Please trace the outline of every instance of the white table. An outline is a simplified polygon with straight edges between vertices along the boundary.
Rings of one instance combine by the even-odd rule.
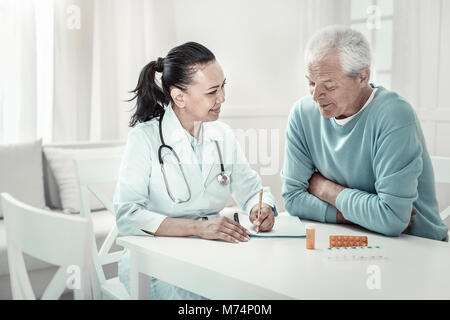
[[[387,237],[352,226],[316,223],[316,250],[305,250],[305,238],[253,238],[249,241],[235,244],[194,238],[131,236],[118,238],[116,243],[130,250],[130,273],[131,298],[149,298],[149,276],[153,276],[211,299],[450,299],[450,244],[443,242],[405,235],[395,238]],[[369,246],[381,246],[384,258],[356,260],[347,255],[347,260],[330,259],[329,250],[329,235],[367,235]]]

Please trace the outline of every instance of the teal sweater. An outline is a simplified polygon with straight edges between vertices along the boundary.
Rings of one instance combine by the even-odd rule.
[[[304,97],[295,104],[289,116],[286,138],[286,149],[284,165],[281,174],[283,181],[282,193],[286,209],[291,215],[324,222],[336,223],[336,208],[343,213],[344,218],[367,229],[390,236],[399,236],[409,224],[413,206],[418,212],[412,225],[405,233],[432,239],[448,241],[447,235],[448,229],[439,216],[435,190],[433,170],[420,125],[415,113],[408,102],[395,93],[379,86],[372,102],[363,110],[343,126],[339,126],[333,118],[328,119],[322,116],[311,96]],[[338,195],[335,207],[308,193],[309,179],[316,169],[325,177],[347,188]]]

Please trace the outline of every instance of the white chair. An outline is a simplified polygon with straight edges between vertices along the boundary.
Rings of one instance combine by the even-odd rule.
[[[13,299],[35,300],[36,298],[25,266],[23,253],[60,267],[46,288],[41,299],[46,300],[58,299],[62,295],[66,288],[74,289],[74,299],[91,299],[91,289],[89,275],[89,267],[91,263],[90,247],[94,238],[92,222],[85,218],[66,215],[41,209],[22,203],[6,193],[1,193],[1,204],[3,209],[6,231],[8,260],[12,293]]]
[[[109,199],[99,190],[98,185],[108,183],[116,183],[121,162],[121,157],[110,157],[108,158],[81,160],[75,160],[75,165],[77,172],[81,201],[81,215],[87,218],[91,219],[91,213],[89,197],[90,192],[103,204],[108,211],[115,216],[111,199]],[[93,283],[92,284],[94,299],[115,299],[124,300],[131,299],[124,285],[120,282],[118,277],[114,277],[110,279],[106,279],[102,266],[105,265],[118,262],[123,254],[123,250],[117,251],[109,253],[118,235],[118,230],[115,222],[113,227],[109,232],[99,251],[94,240],[92,248],[94,270],[92,276]]]
[[[442,183],[450,184],[450,158],[445,157],[433,156],[431,157],[435,178],[435,182]],[[450,215],[450,207],[445,208],[440,214],[442,220],[443,220],[447,219]]]

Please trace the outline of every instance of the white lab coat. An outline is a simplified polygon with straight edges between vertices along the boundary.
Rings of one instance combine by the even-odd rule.
[[[179,121],[172,108],[168,105],[162,123],[165,143],[173,148],[179,157],[191,191],[191,198],[187,203],[176,204],[170,199],[165,186],[158,157],[158,150],[161,144],[158,118],[137,125],[129,133],[125,152],[123,158],[114,200],[117,227],[121,235],[141,235],[150,236],[144,230],[155,233],[159,226],[166,217],[199,219],[206,216],[215,215],[224,208],[230,194],[239,206],[248,213],[259,200],[259,191],[262,187],[261,180],[257,173],[251,169],[229,126],[219,121],[203,123],[202,164],[200,169],[197,157]],[[182,175],[173,157],[169,154],[165,159],[165,170],[171,192],[176,198],[187,199],[188,191]],[[151,299],[195,299],[201,297],[182,289],[152,278],[151,291]],[[119,264],[119,277],[129,291],[129,255],[126,251]],[[224,163],[224,168],[230,179],[230,183],[224,187],[216,180],[221,171],[218,152],[214,141],[218,142]],[[269,188],[264,188],[263,202],[274,207],[274,200]]]

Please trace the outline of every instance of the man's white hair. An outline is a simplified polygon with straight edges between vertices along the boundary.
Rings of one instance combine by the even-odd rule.
[[[326,57],[329,53],[337,52],[344,74],[350,77],[356,77],[363,68],[370,68],[371,56],[370,46],[363,34],[348,27],[333,25],[320,30],[308,41],[305,52],[305,61],[307,68],[312,63],[319,61]]]

